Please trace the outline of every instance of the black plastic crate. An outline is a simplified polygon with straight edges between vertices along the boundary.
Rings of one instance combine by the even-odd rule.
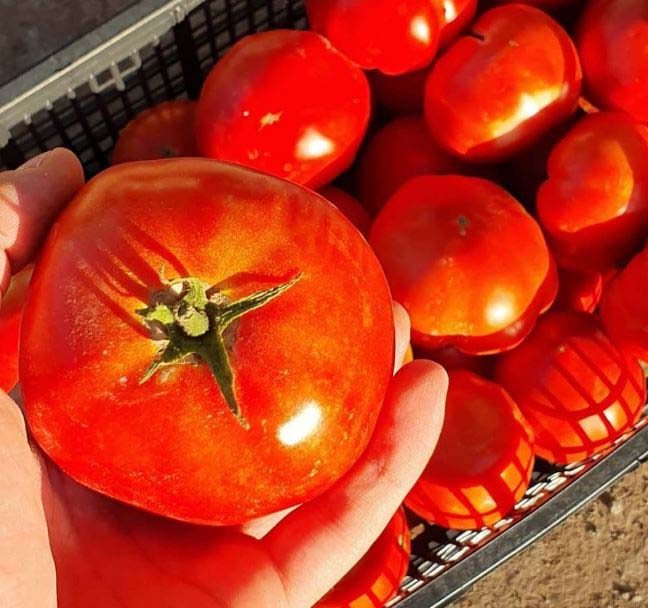
[[[233,42],[254,31],[281,27],[304,28],[307,22],[301,0],[142,0],[94,31],[82,37],[0,89],[0,168],[13,168],[42,151],[62,144],[78,153],[89,177],[108,165],[110,152],[120,129],[139,111],[163,100],[177,98],[197,98],[203,76]],[[648,458],[648,417],[644,417],[634,430],[604,454],[569,467],[552,467],[538,460],[530,488],[510,516],[492,528],[465,532],[448,531],[432,526],[409,513],[413,536],[411,565],[398,596],[388,605],[402,608],[437,608],[448,605],[480,578],[543,535]]]

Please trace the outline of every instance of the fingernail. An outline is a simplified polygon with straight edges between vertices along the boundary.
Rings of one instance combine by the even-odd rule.
[[[32,169],[40,167],[47,158],[51,153],[53,151],[46,151],[30,159],[17,168],[18,172],[25,169]]]

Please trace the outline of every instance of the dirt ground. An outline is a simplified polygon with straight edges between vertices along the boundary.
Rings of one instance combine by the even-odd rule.
[[[648,465],[644,465],[571,519],[479,583],[456,604],[457,608],[606,608],[648,607]],[[117,11],[131,4],[134,0],[0,0],[0,22],[12,26],[0,28],[0,82],[6,81],[74,38],[77,32],[87,32]]]
[[[470,592],[454,605],[458,608],[623,608],[648,606],[648,465],[643,465],[548,535],[474,586]]]

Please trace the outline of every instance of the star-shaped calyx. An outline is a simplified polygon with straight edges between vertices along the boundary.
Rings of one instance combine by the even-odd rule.
[[[231,301],[223,295],[221,291],[207,285],[197,278],[189,277],[167,281],[163,279],[164,288],[153,295],[150,306],[136,311],[144,320],[154,340],[162,342],[162,347],[140,381],[145,384],[161,367],[176,364],[187,363],[196,359],[208,365],[231,412],[245,429],[249,427],[236,398],[234,376],[224,335],[225,330],[236,320],[251,311],[260,308],[292,287],[302,277],[300,272],[287,282],[267,289],[258,291],[236,301]]]

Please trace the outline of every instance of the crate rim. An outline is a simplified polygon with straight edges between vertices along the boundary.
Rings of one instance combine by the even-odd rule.
[[[5,146],[11,139],[11,129],[22,122],[29,122],[33,114],[52,105],[56,100],[66,95],[73,97],[76,88],[86,83],[94,76],[126,59],[170,30],[184,19],[190,11],[203,4],[207,0],[139,0],[87,34],[83,35],[0,87],[0,148]]]

